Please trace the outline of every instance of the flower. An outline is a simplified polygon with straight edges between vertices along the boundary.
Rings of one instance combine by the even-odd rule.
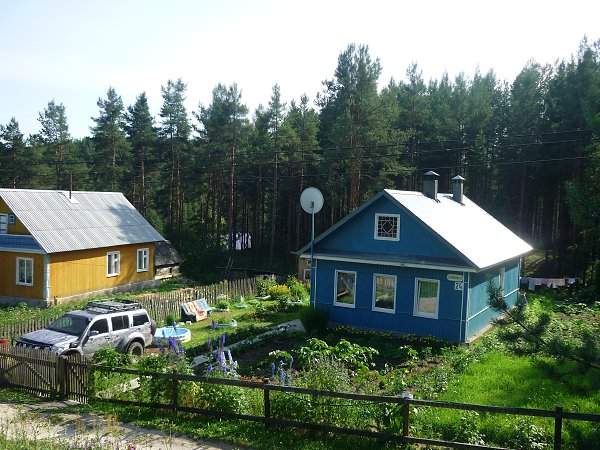
[[[212,340],[210,335],[208,338],[207,345],[208,349],[211,349],[212,347]]]
[[[216,323],[213,319],[212,322],[212,323],[211,327],[213,331],[216,329]]]
[[[223,333],[221,336],[221,346],[224,346],[225,345],[226,333]]]
[[[206,370],[205,375],[208,376],[212,373],[213,369],[213,365],[211,364],[210,363]]]
[[[289,364],[290,369],[294,360],[293,356],[290,356],[289,363]]]

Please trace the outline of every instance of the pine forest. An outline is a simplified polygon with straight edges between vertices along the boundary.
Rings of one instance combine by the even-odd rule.
[[[316,218],[316,234],[328,228],[382,189],[421,190],[422,175],[432,169],[440,175],[440,192],[451,191],[450,179],[458,174],[465,178],[465,194],[544,254],[544,258],[556,262],[554,275],[588,277],[598,256],[600,229],[600,91],[600,41],[591,44],[584,39],[572,58],[541,66],[532,59],[512,81],[498,79],[493,71],[425,80],[416,62],[389,81],[380,79],[383,62],[371,56],[367,46],[351,44],[340,53],[332,75],[325,69],[322,90],[284,104],[281,91],[286,87],[274,84],[271,97],[254,111],[249,111],[239,86],[219,84],[213,89],[210,103],[191,111],[184,106],[187,87],[193,80],[164,80],[161,109],[154,114],[143,91],[132,105],[126,105],[112,86],[97,102],[98,110],[88,137],[76,139],[69,134],[68,112],[58,99],[50,101],[39,115],[39,132],[26,138],[20,130],[17,117],[0,126],[0,187],[12,188],[120,191],[184,255],[186,274],[199,279],[208,276],[234,252],[249,267],[288,271],[294,266],[294,252],[310,241],[310,216],[300,209],[299,194],[310,185],[322,190],[326,204]],[[252,248],[236,252],[239,237]]]

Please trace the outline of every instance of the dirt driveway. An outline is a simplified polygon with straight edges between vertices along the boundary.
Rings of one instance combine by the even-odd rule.
[[[103,416],[87,413],[62,413],[59,408],[75,404],[67,401],[65,402],[48,402],[31,405],[25,405],[0,402],[0,431],[8,437],[22,442],[28,440],[50,440],[67,444],[74,448],[97,448],[135,450],[232,450],[241,447],[235,447],[228,444],[212,442],[200,442],[187,437],[172,435],[166,432],[142,428],[129,424],[117,422],[113,417]],[[36,412],[35,410],[47,410],[58,409],[53,411]]]

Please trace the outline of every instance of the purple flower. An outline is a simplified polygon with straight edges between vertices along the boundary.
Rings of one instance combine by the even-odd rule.
[[[274,375],[276,368],[276,364],[273,362],[271,366],[271,370],[273,375]]]
[[[221,346],[224,346],[225,344],[226,337],[226,333],[223,333],[221,336],[220,342],[221,340]]]
[[[294,360],[293,356],[290,356],[289,363],[289,364],[290,369]]]
[[[212,340],[210,335],[208,338],[207,345],[208,349],[211,349],[212,347]]]
[[[216,323],[213,319],[212,322],[211,327],[213,331],[216,329]]]
[[[231,365],[233,362],[232,355],[230,350],[228,348],[227,352],[227,356],[230,363]]]
[[[208,376],[212,373],[213,369],[213,365],[211,364],[210,363],[206,370],[205,375]]]

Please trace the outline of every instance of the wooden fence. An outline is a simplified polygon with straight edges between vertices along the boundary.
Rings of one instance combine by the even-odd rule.
[[[137,295],[132,298],[140,302],[148,311],[151,318],[161,323],[168,314],[177,318],[181,316],[181,303],[200,298],[206,298],[209,304],[216,304],[218,295],[226,295],[231,299],[237,295],[245,296],[256,293],[256,282],[258,278],[250,278],[246,279],[234,280],[201,287],[180,289],[175,291],[150,293]],[[42,318],[35,318],[14,323],[0,325],[0,337],[11,339],[16,339],[26,333],[45,328],[63,313],[58,313],[54,315]]]
[[[89,378],[89,361],[78,355],[74,355],[67,357],[46,351],[22,347],[6,346],[0,346],[0,384],[19,388],[42,397],[71,399],[82,402],[87,401],[87,394]]]
[[[332,392],[271,384],[267,381],[255,382],[172,373],[149,373],[131,369],[103,367],[94,366],[92,370],[96,373],[129,377],[117,383],[116,396],[129,395],[129,399],[111,397],[108,390],[95,391],[88,386],[91,369],[87,360],[79,357],[62,357],[38,350],[5,346],[0,348],[0,385],[15,386],[43,396],[77,400],[83,402],[93,399],[119,404],[124,404],[163,409],[175,412],[194,413],[223,418],[248,420],[262,423],[266,426],[275,425],[367,437],[405,443],[443,446],[459,449],[482,449],[505,450],[498,447],[455,442],[419,437],[410,435],[411,405],[425,407],[475,411],[496,414],[553,418],[554,424],[554,450],[561,450],[563,421],[567,420],[584,421],[600,423],[600,415],[566,412],[558,405],[554,411],[548,410],[489,406],[384,396]],[[293,413],[293,405],[289,400],[296,395],[296,400],[303,403],[312,402],[323,405],[326,399],[341,399],[354,405],[394,405],[393,414],[401,426],[396,433],[379,431],[372,425],[363,429],[350,428],[324,423],[331,415],[310,414],[312,422],[290,419],[289,415]],[[196,407],[182,400],[189,391],[191,382],[212,385],[220,385],[261,391],[262,406],[260,415],[210,408]],[[141,390],[125,390],[124,386],[134,386],[139,379],[156,381],[165,380],[161,392],[163,402],[157,401],[157,397],[152,397],[152,401],[143,401],[139,396]],[[273,412],[273,393],[285,393],[291,397],[285,399],[283,411],[286,417],[282,417]],[[338,411],[345,406],[335,402],[328,411]]]

